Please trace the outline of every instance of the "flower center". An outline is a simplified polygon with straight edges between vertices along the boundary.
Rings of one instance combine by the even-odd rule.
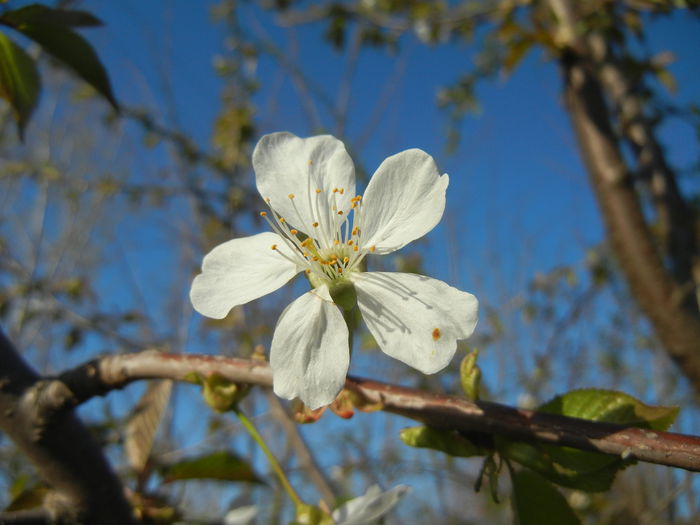
[[[306,274],[313,288],[326,284],[331,289],[335,289],[348,283],[347,276],[358,269],[366,254],[376,251],[374,246],[368,247],[363,246],[361,234],[361,224],[362,218],[361,207],[362,195],[357,195],[351,199],[352,223],[349,216],[351,214],[337,208],[338,196],[344,195],[345,189],[335,188],[324,196],[321,189],[317,189],[309,194],[309,200],[312,219],[309,225],[300,225],[301,231],[290,226],[286,219],[276,212],[269,199],[265,199],[270,209],[270,213],[264,211],[260,213],[291,250],[292,254],[285,253],[276,245],[271,245],[272,249],[298,266],[304,267]],[[296,207],[294,194],[289,194],[288,198],[296,212],[298,223],[303,216]]]

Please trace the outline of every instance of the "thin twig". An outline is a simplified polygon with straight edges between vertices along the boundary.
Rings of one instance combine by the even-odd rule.
[[[511,439],[556,444],[700,472],[700,437],[584,420],[520,409],[489,402],[470,402],[464,399],[348,376],[345,387],[367,403],[379,405],[382,410],[407,417],[437,428],[502,435]],[[272,386],[272,371],[266,363],[218,356],[168,354],[151,351],[137,353],[107,356],[90,362],[62,374],[56,382],[66,386],[73,393],[70,398],[63,396],[63,404],[75,405],[93,397],[142,379],[165,378],[182,381],[189,372],[196,371],[204,375],[217,373],[231,381],[268,387]]]

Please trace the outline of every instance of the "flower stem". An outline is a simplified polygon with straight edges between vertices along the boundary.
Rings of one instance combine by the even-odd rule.
[[[273,470],[292,501],[296,508],[304,504],[290,483],[281,466],[273,454],[267,446],[264,440],[250,419],[237,407],[235,412],[244,427],[253,439],[260,447],[268,460]]]

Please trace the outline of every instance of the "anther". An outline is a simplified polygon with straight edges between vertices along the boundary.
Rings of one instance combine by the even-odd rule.
[[[298,234],[298,230],[294,229],[291,229],[290,232],[293,236],[294,235]]]
[[[348,258],[347,256],[343,258],[343,261],[346,265],[349,261],[349,256]]]
[[[311,273],[311,269],[309,268],[308,267],[305,271],[305,272],[307,275]]]
[[[280,223],[284,223],[287,221],[282,217],[279,218]]]
[[[317,222],[315,222],[311,225],[315,228],[319,226],[319,223]]]
[[[354,244],[354,241],[351,239],[347,241],[347,244],[350,246]]]
[[[374,245],[370,247],[370,252],[375,252],[376,250],[376,246]]]
[[[332,191],[333,193],[337,193],[339,191],[338,188],[334,188]]]
[[[321,193],[321,189],[319,188],[318,188],[314,191],[318,194]]]
[[[339,191],[339,192],[341,195],[344,194],[344,188],[340,188]]]
[[[260,214],[261,217],[265,217],[267,216],[267,212],[263,211],[261,211]]]
[[[273,244],[271,247],[272,250],[277,250],[277,244]]]
[[[288,193],[288,198],[290,199],[294,199],[295,197],[296,196],[292,193],[290,193],[289,195]]]
[[[357,252],[359,249],[359,248],[356,244],[353,248],[353,251]]]
[[[344,212],[341,210],[336,213],[339,215],[343,215]]]

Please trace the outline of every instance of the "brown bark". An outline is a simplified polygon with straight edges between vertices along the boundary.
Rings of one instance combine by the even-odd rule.
[[[582,157],[603,216],[609,242],[634,298],[650,321],[659,339],[672,359],[676,362],[696,392],[700,395],[700,317],[694,295],[695,286],[692,280],[695,247],[688,233],[687,214],[678,202],[681,198],[673,177],[649,128],[639,122],[644,116],[635,104],[626,108],[636,120],[628,130],[631,142],[638,157],[636,164],[665,183],[660,189],[664,202],[658,202],[669,229],[676,227],[676,232],[669,235],[669,254],[676,268],[666,267],[643,210],[642,204],[632,176],[633,172],[624,159],[618,138],[613,128],[613,119],[609,106],[609,99],[616,99],[622,105],[625,88],[611,62],[605,68],[598,60],[607,54],[598,49],[598,58],[589,44],[592,39],[580,36],[576,29],[577,22],[572,3],[565,0],[550,0],[550,6],[558,22],[557,40],[561,48],[560,63],[564,81],[564,96]],[[603,76],[610,91],[606,91]]]
[[[70,409],[65,409],[72,394],[61,382],[41,379],[22,359],[0,329],[0,428],[34,464],[41,476],[55,491],[55,495],[46,505],[46,513],[53,522],[116,525],[127,525],[136,523],[132,510],[126,499],[123,488],[89,431]],[[21,513],[10,516],[16,520],[25,518],[30,514]]]
[[[499,435],[512,439],[562,445],[700,472],[700,437],[661,432],[540,413],[487,402],[472,403],[464,399],[348,376],[345,387],[367,402],[379,406],[382,410],[404,416],[439,428]],[[69,390],[80,393],[71,399],[82,401],[139,380],[150,379],[170,379],[182,381],[192,370],[204,375],[216,373],[233,382],[266,386],[272,386],[272,372],[268,365],[262,362],[216,356],[169,354],[154,352],[143,352],[131,354],[113,355],[88,363],[61,376]]]

